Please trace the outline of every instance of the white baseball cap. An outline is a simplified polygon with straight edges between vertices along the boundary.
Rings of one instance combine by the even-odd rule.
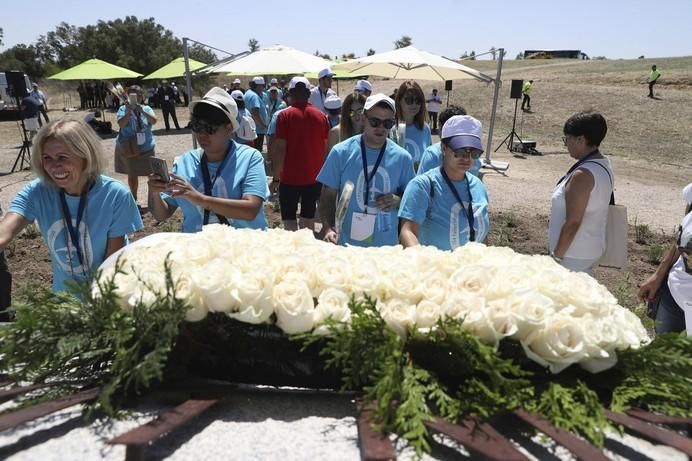
[[[239,90],[234,90],[230,93],[231,95],[231,97],[235,100],[243,100],[244,98],[243,92]]]
[[[190,105],[190,113],[192,114],[195,106],[198,104],[207,104],[213,107],[220,109],[232,125],[234,131],[238,129],[238,122],[236,118],[238,113],[237,105],[234,99],[226,91],[219,87],[214,87],[208,91],[201,100],[193,101]]]
[[[320,70],[318,74],[318,79],[320,79],[326,77],[331,77],[335,75],[331,70],[331,68],[327,67],[327,68]]]
[[[296,76],[291,79],[289,83],[289,90],[294,89],[298,83],[302,84],[305,88],[309,90],[310,88],[310,84],[307,78],[299,76]]]
[[[396,112],[396,108],[394,100],[388,96],[382,93],[378,93],[370,96],[366,99],[364,106],[364,110],[368,110],[379,103],[383,102],[389,106],[392,111]]]
[[[256,76],[252,78],[252,83],[258,85],[265,85],[265,81],[263,77],[261,76]]]
[[[441,138],[448,140],[448,145],[453,149],[457,149],[466,147],[470,147],[482,150],[481,138],[482,134],[482,123],[473,117],[466,115],[457,115],[448,119],[442,127]]]
[[[272,78],[270,81],[270,85],[276,85],[278,84],[278,80],[276,78]]]
[[[372,90],[372,86],[369,81],[365,80],[358,80],[354,87],[354,91],[363,92],[368,91],[366,92],[371,92]]]
[[[238,78],[237,78],[233,80],[233,84],[240,84],[241,82],[242,81]]]
[[[342,101],[340,97],[336,95],[332,94],[331,93],[324,101],[324,105],[325,109],[335,110],[336,109],[340,109],[342,105]]]

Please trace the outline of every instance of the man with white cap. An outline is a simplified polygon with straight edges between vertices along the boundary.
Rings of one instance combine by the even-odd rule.
[[[394,100],[379,92],[366,99],[362,116],[364,125],[362,135],[353,136],[335,145],[330,152],[317,178],[324,185],[320,201],[320,214],[323,226],[323,236],[325,240],[343,245],[370,246],[396,245],[398,241],[398,230],[397,209],[406,185],[414,177],[413,162],[410,154],[388,138],[389,130],[396,125]],[[342,222],[335,223],[336,200],[347,182],[351,182],[355,187]]]
[[[286,230],[296,230],[300,227],[314,229],[314,220],[316,205],[321,189],[321,184],[317,182],[316,177],[323,163],[329,129],[327,118],[309,103],[309,81],[304,77],[295,77],[289,82],[290,107],[280,112],[277,117],[276,133],[273,142],[273,152],[272,163],[274,180],[271,187],[276,190],[277,178],[280,182],[278,189],[283,225]],[[300,224],[296,216],[299,201],[300,203]]]
[[[50,121],[47,112],[47,102],[45,94],[40,90],[38,84],[34,82],[32,85],[32,90],[30,94],[32,96],[42,104],[39,107],[38,122],[40,127],[42,126],[41,117],[42,114],[47,124]]]
[[[332,81],[334,74],[329,67],[325,68],[318,72],[318,86],[311,91],[309,102],[315,107],[326,115],[326,110],[324,106],[324,102],[328,96],[333,94],[336,95],[336,92],[331,89]]]
[[[236,142],[254,147],[257,136],[255,123],[251,115],[245,106],[243,93],[239,90],[234,90],[230,93],[237,106],[238,112],[236,119],[239,125],[235,133],[234,138]]]
[[[268,116],[270,121],[275,113],[280,110],[286,108],[286,103],[283,101],[281,92],[278,87],[272,86],[269,90],[268,95],[269,97],[267,106],[268,110]]]
[[[264,91],[265,83],[263,76],[255,76],[250,82],[250,88],[244,94],[244,99],[246,107],[252,116],[256,125],[257,137],[255,144],[255,148],[262,152],[265,136],[270,119],[267,111],[268,99],[268,94]]]
[[[364,80],[362,79],[357,81],[354,87],[353,91],[364,95],[366,98],[370,96],[372,92],[372,86],[368,80]]]
[[[639,290],[639,298],[653,305],[653,315],[655,319],[655,330],[657,334],[686,331],[688,336],[692,336],[692,182],[683,191],[683,199],[685,203],[685,215],[682,221],[677,240],[666,253],[654,274],[642,283]]]
[[[167,220],[179,206],[183,212],[182,232],[198,232],[205,224],[220,223],[239,228],[265,229],[267,225],[263,204],[267,197],[267,189],[263,158],[256,149],[235,142],[232,138],[238,127],[236,102],[223,88],[214,87],[200,100],[193,102],[190,107],[190,125],[201,148],[186,152],[177,158],[172,169],[171,182],[165,182],[158,175],[152,174],[149,178],[150,203],[154,217],[159,221]]]
[[[441,167],[432,169],[414,178],[406,188],[398,214],[402,221],[400,240],[405,247],[421,244],[434,246],[441,250],[452,250],[469,242],[485,242],[489,227],[488,200],[487,190],[482,182],[468,171],[483,152],[481,140],[482,132],[481,122],[469,115],[456,115],[447,120],[442,129],[441,140],[443,162]]]
[[[432,134],[438,134],[438,115],[442,102],[440,95],[439,96],[438,91],[435,87],[428,96],[426,100],[426,105],[429,117],[432,123]]]
[[[243,92],[244,94],[245,90],[246,89],[241,88],[241,81],[239,78],[235,78],[232,83],[232,87],[231,89],[232,91],[239,90]]]

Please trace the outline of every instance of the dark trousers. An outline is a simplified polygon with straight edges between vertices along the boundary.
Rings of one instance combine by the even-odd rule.
[[[255,147],[258,151],[262,152],[264,142],[265,134],[257,134],[257,138],[255,140]]]
[[[676,302],[673,298],[668,287],[668,279],[666,276],[658,292],[658,299],[654,302],[658,302],[655,320],[655,330],[657,334],[673,332],[680,332],[686,329],[686,324],[683,310]]]
[[[41,116],[42,114],[45,119],[46,124],[50,121],[47,112],[45,105],[41,105],[39,108],[39,111],[37,115],[39,126],[42,126]]]
[[[438,112],[432,112],[428,111],[428,114],[432,124],[432,129],[433,133],[437,132],[438,127],[437,126],[438,116]]]
[[[12,278],[4,256],[4,252],[0,252],[0,321],[5,322],[13,320],[13,315],[7,312],[2,312],[11,305],[11,294]]]
[[[524,110],[525,108],[530,110],[531,108],[531,104],[530,100],[531,100],[530,96],[527,94],[523,94],[523,99],[521,109]]]
[[[162,104],[162,109],[164,120],[165,127],[166,131],[170,130],[169,117],[170,115],[172,118],[175,126],[179,131],[180,127],[177,118],[175,108],[175,104],[171,101],[164,101]]]
[[[648,83],[649,89],[649,93],[648,97],[652,98],[654,97],[653,88],[656,83],[657,82],[653,81]]]

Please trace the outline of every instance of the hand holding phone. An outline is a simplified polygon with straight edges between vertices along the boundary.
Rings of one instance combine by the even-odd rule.
[[[155,157],[149,157],[149,163],[153,174],[158,175],[162,181],[167,183],[171,181],[170,175],[169,175],[166,161],[163,159]]]
[[[136,93],[130,93],[128,96],[128,101],[130,106],[135,107],[133,106],[137,106],[138,102],[137,95]]]

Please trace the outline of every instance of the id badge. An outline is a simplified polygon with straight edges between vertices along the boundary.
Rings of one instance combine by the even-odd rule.
[[[169,96],[167,95],[165,95],[164,98],[165,101],[169,101]]]
[[[351,231],[351,239],[356,241],[367,242],[373,242],[373,236],[375,228],[376,214],[368,214],[355,212],[352,214]]]
[[[146,136],[144,132],[138,132],[136,133],[137,139],[137,143],[138,145],[142,145],[145,144],[146,140]]]

